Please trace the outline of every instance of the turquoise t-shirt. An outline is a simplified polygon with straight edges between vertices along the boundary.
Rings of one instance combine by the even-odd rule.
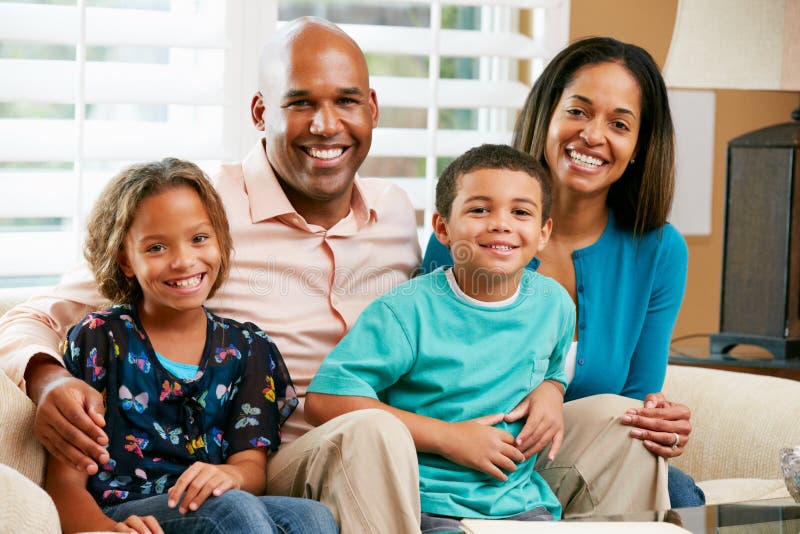
[[[441,268],[400,285],[368,306],[350,331],[327,357],[308,388],[309,392],[370,397],[400,409],[450,422],[456,422],[511,410],[545,379],[558,381],[564,385],[563,360],[572,340],[575,321],[574,305],[566,291],[554,280],[527,270],[521,280],[518,298],[512,303],[498,309],[467,303],[453,293]],[[535,456],[524,462],[503,483],[481,472],[454,463],[438,455],[418,453],[422,512],[459,517],[509,517],[543,505],[558,519],[561,513],[559,502],[546,483],[534,470]],[[495,426],[517,436],[523,425],[521,421],[513,423],[502,422]]]
[[[647,232],[638,238],[609,212],[608,224],[597,242],[571,253],[575,270],[578,317],[578,341],[575,374],[566,391],[565,402],[593,395],[611,393],[638,399],[661,390],[667,367],[670,342],[685,290],[688,265],[688,249],[685,241],[676,228],[668,224],[658,229]],[[448,249],[431,236],[422,265],[422,272],[430,272],[439,267],[453,265]],[[527,267],[535,271],[540,261],[535,257]]]

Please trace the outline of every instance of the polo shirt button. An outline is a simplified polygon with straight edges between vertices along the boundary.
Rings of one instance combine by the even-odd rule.
[[[578,360],[578,364],[581,365],[585,364],[584,363],[584,358],[583,360],[582,358]]]
[[[579,329],[584,330],[585,328],[585,322],[581,322],[579,325]]]
[[[582,293],[584,291],[584,287],[583,285],[579,285],[577,290],[578,290],[579,293]]]

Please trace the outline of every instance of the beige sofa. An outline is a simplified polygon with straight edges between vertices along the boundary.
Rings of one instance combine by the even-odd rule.
[[[800,444],[800,382],[777,378],[692,367],[669,365],[664,390],[667,398],[688,405],[692,411],[693,430],[690,443],[683,455],[674,461],[675,465],[693,476],[706,493],[708,504],[789,496],[778,470],[778,451],[780,447]],[[0,526],[17,516],[37,521],[24,531],[58,532],[54,505],[39,487],[43,480],[45,454],[31,432],[35,407],[7,376],[0,371],[0,465],[0,499]],[[17,299],[0,294],[0,313]]]

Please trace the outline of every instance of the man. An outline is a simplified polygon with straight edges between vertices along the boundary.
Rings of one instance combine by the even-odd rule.
[[[260,68],[260,91],[251,101],[252,120],[265,137],[240,164],[223,167],[216,181],[228,213],[235,248],[229,280],[208,305],[215,313],[254,322],[270,333],[284,356],[301,398],[320,362],[352,325],[370,300],[409,278],[419,262],[414,213],[403,191],[386,182],[356,179],[356,172],[368,153],[379,114],[375,92],[370,88],[365,57],[355,42],[334,25],[319,19],[303,18],[286,25],[265,47]],[[330,506],[345,532],[412,532],[419,529],[419,501],[416,459],[409,433],[400,421],[380,411],[354,412],[310,431],[303,419],[302,404],[284,428],[284,443],[268,462],[267,493],[312,497]],[[0,323],[0,364],[12,380],[20,384],[37,405],[35,433],[52,454],[93,475],[99,462],[106,462],[102,398],[63,368],[57,347],[69,326],[103,304],[86,267],[68,274],[50,295],[37,297],[11,311]]]

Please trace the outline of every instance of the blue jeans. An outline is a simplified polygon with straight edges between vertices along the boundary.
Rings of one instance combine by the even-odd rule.
[[[672,509],[699,506],[705,505],[705,496],[703,492],[691,477],[674,466],[668,465],[668,490]]]
[[[164,494],[102,508],[103,512],[112,519],[119,522],[132,515],[144,516],[151,515],[155,517],[166,534],[172,533],[247,534],[255,532],[277,534],[333,534],[338,533],[338,527],[330,511],[321,503],[308,499],[274,496],[255,496],[242,490],[230,490],[218,497],[210,497],[195,511],[180,514],[177,508],[167,507],[168,495]]]

